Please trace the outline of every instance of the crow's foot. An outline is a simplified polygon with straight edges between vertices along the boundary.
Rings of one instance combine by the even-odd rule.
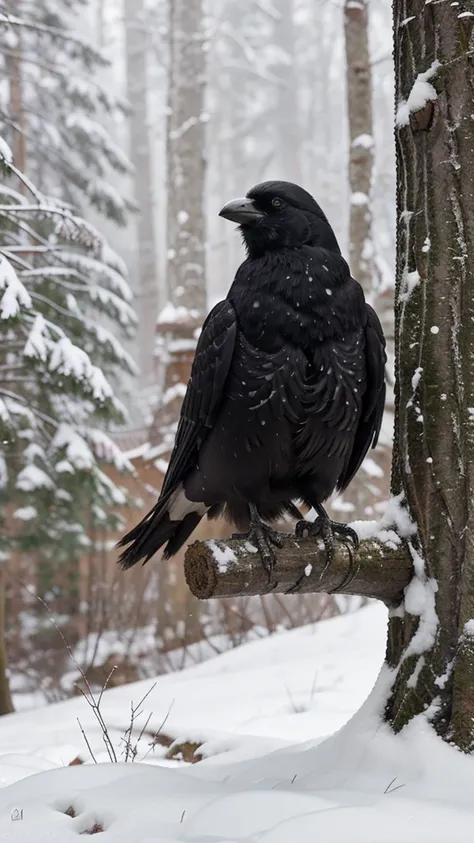
[[[283,535],[262,521],[254,505],[250,505],[250,527],[248,533],[233,534],[231,538],[236,539],[246,540],[256,547],[260,555],[262,562],[264,568],[270,579],[276,560],[275,547],[279,548],[283,547]]]
[[[304,520],[298,521],[295,527],[295,536],[300,537],[309,536],[322,538],[326,552],[326,562],[322,574],[323,575],[330,565],[334,557],[335,547],[334,539],[336,535],[341,537],[346,542],[351,542],[356,549],[359,544],[359,539],[357,533],[350,527],[343,523],[331,521],[322,507],[316,509],[320,513],[316,519],[312,522]]]

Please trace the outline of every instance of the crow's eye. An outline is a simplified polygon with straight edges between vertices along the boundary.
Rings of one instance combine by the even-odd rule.
[[[282,205],[282,200],[278,198],[273,198],[272,201],[272,205],[275,207],[281,207]]]

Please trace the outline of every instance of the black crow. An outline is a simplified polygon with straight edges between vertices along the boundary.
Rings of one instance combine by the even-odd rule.
[[[220,216],[239,224],[247,253],[225,300],[215,306],[204,322],[180,416],[176,439],[159,499],[144,519],[121,540],[123,569],[150,558],[164,545],[165,559],[177,553],[205,514],[212,518],[224,514],[241,529],[250,528],[245,535],[259,550],[265,567],[270,570],[274,559],[273,544],[280,544],[280,536],[266,524],[285,514],[301,515],[293,502],[298,499],[317,511],[315,522],[298,521],[296,532],[322,536],[330,559],[335,532],[358,543],[356,533],[345,525],[330,521],[322,505],[335,489],[344,490],[354,476],[370,446],[375,447],[383,415],[385,391],[385,342],[378,316],[365,301],[361,286],[353,279],[328,220],[314,198],[302,188],[287,182],[269,181],[252,188],[246,198],[231,201],[222,208]]]

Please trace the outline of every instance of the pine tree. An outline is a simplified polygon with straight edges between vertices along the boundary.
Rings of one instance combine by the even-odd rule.
[[[71,30],[73,22],[76,27],[88,6],[87,0],[43,0],[40,4],[35,0],[0,0],[0,67],[9,84],[0,95],[0,117],[4,125],[2,133],[13,151],[16,163],[41,191],[67,202],[84,214],[89,205],[105,216],[123,225],[133,204],[121,195],[111,180],[111,175],[131,173],[132,167],[123,151],[103,125],[104,116],[123,122],[126,104],[94,81],[94,74],[109,63],[92,44]]]
[[[0,484],[4,505],[9,504],[14,522],[21,522],[23,529],[2,537],[4,548],[39,549],[43,556],[53,553],[57,564],[84,550],[92,524],[117,529],[117,520],[109,508],[126,503],[126,495],[104,474],[99,462],[110,461],[121,471],[131,468],[104,428],[124,421],[126,412],[114,393],[114,378],[122,371],[134,372],[135,365],[113,332],[104,326],[104,320],[114,321],[126,331],[132,329],[136,318],[130,303],[131,296],[121,261],[92,227],[59,202],[44,197],[14,166],[8,146],[2,141],[0,159],[6,177],[0,188],[0,415]],[[26,195],[10,186],[14,178],[26,188]]]
[[[13,548],[31,556],[40,592],[49,599],[62,595],[61,609],[76,611],[78,563],[86,547],[94,548],[94,532],[103,535],[119,526],[114,508],[127,504],[127,493],[105,474],[103,463],[108,461],[122,472],[132,468],[106,431],[124,422],[126,411],[116,396],[121,377],[137,369],[118,337],[131,335],[136,321],[124,264],[95,229],[82,218],[90,212],[124,225],[133,204],[116,188],[121,178],[132,171],[131,163],[104,125],[121,127],[127,106],[94,81],[94,73],[107,63],[96,48],[76,33],[88,4],[82,0],[0,0],[0,66],[8,84],[0,89],[1,180],[0,193],[0,346],[0,511],[4,519],[0,551],[9,555]]]

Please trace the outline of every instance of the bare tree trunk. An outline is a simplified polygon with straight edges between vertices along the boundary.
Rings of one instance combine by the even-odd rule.
[[[276,177],[300,184],[302,179],[300,158],[301,136],[301,131],[299,105],[299,86],[297,77],[295,41],[295,30],[293,20],[294,5],[293,0],[278,0],[276,6],[279,16],[274,25],[274,42],[281,51],[281,59],[284,55],[286,60],[281,60],[273,69],[279,83],[277,87],[276,106],[277,153],[276,158],[279,170]]]
[[[432,705],[433,722],[438,733],[464,750],[473,750],[474,736],[474,440],[472,433],[472,408],[474,404],[474,335],[472,329],[472,302],[474,298],[474,266],[469,256],[474,254],[474,125],[471,117],[474,94],[474,72],[471,56],[473,17],[460,18],[459,9],[449,4],[425,4],[424,0],[394,0],[394,16],[397,107],[398,245],[396,329],[399,363],[396,396],[396,426],[393,491],[403,488],[419,534],[413,539],[412,554],[423,584],[425,605],[420,618],[414,613],[391,619],[388,652],[388,663],[398,669],[387,716],[397,730],[413,715]],[[415,83],[424,95],[408,99]],[[418,646],[412,646],[415,632],[418,636]]]
[[[126,41],[127,95],[132,107],[130,122],[130,156],[135,169],[135,196],[139,207],[138,232],[138,261],[140,285],[139,308],[140,321],[139,344],[141,377],[143,387],[152,384],[154,376],[154,358],[155,332],[158,307],[158,274],[154,222],[153,181],[147,102],[147,63],[148,41],[144,0],[125,0],[124,5]]]
[[[372,87],[372,81],[368,39],[368,0],[346,0],[344,10],[347,93],[350,150],[349,155],[349,175],[351,194],[350,227],[350,256],[349,261],[352,274],[362,285],[366,293],[372,292],[373,282],[373,269],[372,220],[370,202],[373,162]]]
[[[203,17],[202,0],[170,0],[169,13],[169,32],[170,52],[168,78],[167,164],[167,262],[166,279],[169,304],[158,321],[158,333],[162,340],[166,371],[164,382],[164,399],[156,414],[150,435],[152,445],[160,442],[171,420],[176,421],[189,374],[195,343],[195,332],[202,323],[206,309],[205,247],[206,241],[204,202],[205,181],[204,134],[205,117],[203,113],[206,69],[203,36]]]
[[[350,215],[349,261],[352,274],[361,284],[367,297],[373,300],[376,286],[374,252],[372,228],[371,189],[372,184],[374,153],[372,102],[372,77],[368,38],[368,0],[346,0],[344,9],[347,107],[349,136],[349,177],[351,194]],[[380,488],[380,499],[385,500],[388,493],[389,474],[386,470],[390,462],[390,449],[379,450],[374,458],[383,472],[383,478],[375,483],[361,470],[345,497],[354,507],[354,517],[363,518],[367,507],[372,507],[376,500],[369,490],[367,485]]]
[[[205,116],[203,112],[206,68],[203,35],[203,15],[202,0],[170,0],[169,36],[170,40],[170,58],[168,88],[167,161],[168,170],[168,188],[167,241],[168,245],[167,278],[168,298],[176,306],[183,305],[203,315],[206,307],[204,190],[205,186],[204,128]]]
[[[15,166],[25,174],[27,170],[26,125],[26,117],[23,102],[23,76],[21,56],[22,48],[21,27],[18,27],[15,33],[17,40],[16,46],[12,49],[11,54],[6,57],[6,69],[9,80],[9,117],[13,124],[11,147]],[[13,15],[15,14],[15,3],[10,0],[7,4],[8,11]],[[21,194],[26,192],[26,187],[20,179],[17,188]]]
[[[196,332],[202,323],[206,308],[205,246],[206,242],[204,203],[205,179],[205,115],[203,111],[206,71],[202,0],[169,0],[169,45],[167,148],[167,291],[169,303],[158,324],[165,360],[164,395],[153,421],[150,437],[152,444],[164,444],[163,456],[170,452],[179,410],[189,376],[195,345]],[[160,571],[161,606],[173,607],[178,612],[183,603],[182,596],[185,587],[182,561],[173,561]],[[199,602],[193,598],[187,602],[184,619],[187,636],[195,640],[200,637]]]
[[[0,564],[0,716],[14,711],[13,704],[10,691],[8,675],[8,666],[7,651],[5,639],[5,572]]]

